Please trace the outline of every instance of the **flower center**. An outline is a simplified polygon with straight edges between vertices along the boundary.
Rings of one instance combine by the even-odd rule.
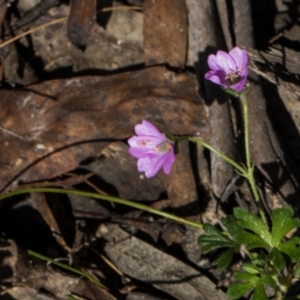
[[[164,142],[160,144],[154,148],[154,150],[156,153],[163,152],[171,152],[172,148],[172,147],[168,142]]]
[[[237,70],[231,73],[226,75],[225,79],[228,81],[229,81],[230,85],[232,85],[238,83],[241,79],[241,77],[239,73],[240,73],[240,70]]]
[[[151,140],[143,139],[145,140],[141,140],[140,143],[141,146],[146,146],[150,141]]]

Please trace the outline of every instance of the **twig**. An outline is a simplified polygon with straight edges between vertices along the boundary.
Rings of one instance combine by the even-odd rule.
[[[2,48],[7,45],[27,35],[44,28],[52,25],[55,24],[66,21],[68,18],[69,17],[64,17],[49,22],[41,25],[37,27],[33,28],[18,35],[0,44],[0,48]],[[110,7],[104,8],[99,12],[104,12],[118,10],[142,10],[141,7],[135,6],[127,7],[129,6],[118,6],[116,7]]]

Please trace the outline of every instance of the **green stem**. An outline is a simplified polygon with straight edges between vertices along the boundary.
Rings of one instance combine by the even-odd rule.
[[[246,165],[248,170],[252,169],[251,168],[251,164],[250,147],[249,128],[248,106],[248,104],[244,93],[243,93],[240,94],[240,99],[242,106],[243,113],[244,131],[244,139],[245,147]]]
[[[202,229],[202,224],[185,219],[159,210],[154,209],[145,205],[128,200],[106,195],[102,195],[94,193],[81,191],[77,190],[68,189],[52,188],[46,188],[28,188],[9,192],[5,194],[0,195],[0,201],[7,198],[22,194],[29,193],[40,193],[38,192],[49,193],[70,194],[87,197],[108,201],[125,205],[151,213],[180,223]]]
[[[244,132],[244,140],[246,161],[247,175],[246,177],[249,183],[254,198],[257,203],[258,209],[261,217],[265,225],[268,226],[268,225],[264,212],[260,199],[254,176],[254,168],[251,162],[250,145],[249,125],[248,106],[247,100],[245,94],[242,92],[239,97],[239,98],[241,102],[243,112]]]
[[[240,165],[231,159],[227,156],[216,149],[201,139],[197,137],[189,137],[188,140],[194,142],[199,143],[206,148],[213,152],[224,160],[230,164],[244,176],[247,177],[247,170],[246,170]]]
[[[58,266],[62,268],[70,271],[86,278],[90,281],[94,283],[102,288],[109,289],[106,287],[100,282],[92,276],[87,273],[83,272],[82,271],[65,264],[59,262],[55,260],[40,254],[31,250],[27,250],[27,252],[28,254],[37,258],[41,260],[47,261],[47,262]]]
[[[275,289],[275,300],[280,300],[284,299],[282,298],[282,294],[280,290],[281,289]]]
[[[244,131],[244,137],[246,165],[248,171],[248,175],[247,178],[251,188],[254,198],[256,202],[260,202],[260,199],[258,191],[255,183],[254,174],[254,169],[251,162],[250,146],[249,125],[248,108],[248,104],[244,93],[240,93],[240,99],[242,106],[243,113]]]

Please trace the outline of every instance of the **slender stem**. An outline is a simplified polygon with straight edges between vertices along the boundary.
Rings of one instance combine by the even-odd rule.
[[[189,137],[188,140],[191,141],[198,143],[200,143],[200,144],[208,149],[213,152],[220,157],[225,161],[232,165],[233,167],[241,173],[241,175],[246,176],[247,174],[247,170],[224,154],[219,151],[201,139],[197,137]]]
[[[246,165],[248,171],[248,175],[247,178],[253,193],[254,198],[256,202],[259,202],[260,200],[259,194],[255,183],[254,174],[254,170],[251,163],[250,145],[249,126],[248,108],[248,104],[244,93],[241,93],[239,98],[241,102],[242,106],[243,113],[244,131],[244,137]]]
[[[258,209],[261,217],[265,225],[268,226],[268,225],[260,199],[254,176],[254,168],[251,162],[250,145],[249,126],[248,105],[246,97],[244,93],[242,92],[239,97],[240,101],[241,101],[243,113],[244,131],[244,140],[246,161],[247,173],[246,177],[249,183],[254,198],[257,203]]]
[[[282,294],[280,289],[275,289],[275,300],[282,300]]]
[[[28,193],[32,193],[36,192],[37,193],[42,192],[49,193],[70,194],[98,199],[108,201],[125,205],[151,213],[187,225],[202,229],[202,224],[185,219],[153,208],[149,207],[145,205],[128,200],[106,195],[102,195],[94,193],[81,191],[77,190],[68,189],[52,188],[47,188],[41,187],[43,188],[27,188],[9,192],[5,194],[0,195],[0,201],[7,198],[17,195]]]
[[[31,250],[27,250],[26,248],[28,254],[37,258],[41,260],[47,261],[47,262],[58,266],[62,268],[70,271],[74,273],[84,277],[102,288],[108,289],[107,287],[102,284],[95,278],[87,273],[75,268],[70,266],[66,264],[61,263],[55,260],[40,254]]]
[[[248,170],[252,169],[251,168],[251,164],[250,147],[249,128],[248,106],[248,104],[244,93],[243,93],[240,94],[240,99],[242,106],[243,113],[244,131],[244,139],[245,147],[246,165]]]

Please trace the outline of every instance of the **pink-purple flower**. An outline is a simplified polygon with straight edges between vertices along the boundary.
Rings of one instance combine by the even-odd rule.
[[[248,68],[247,66],[248,62],[248,58],[247,51],[239,48],[240,47],[235,47],[228,53],[222,51],[218,51],[216,55],[209,55],[208,59],[208,63],[210,70],[205,74],[205,78],[217,84],[227,88],[230,88],[238,92],[242,91],[245,85],[247,79],[248,73]]]
[[[128,142],[130,147],[129,154],[138,159],[137,165],[139,172],[145,172],[145,176],[148,178],[155,176],[162,167],[166,174],[170,174],[172,166],[175,160],[174,148],[173,143],[169,141],[167,137],[156,129],[156,127],[149,122],[143,119],[142,123],[135,126],[135,130],[136,136],[129,138]]]

